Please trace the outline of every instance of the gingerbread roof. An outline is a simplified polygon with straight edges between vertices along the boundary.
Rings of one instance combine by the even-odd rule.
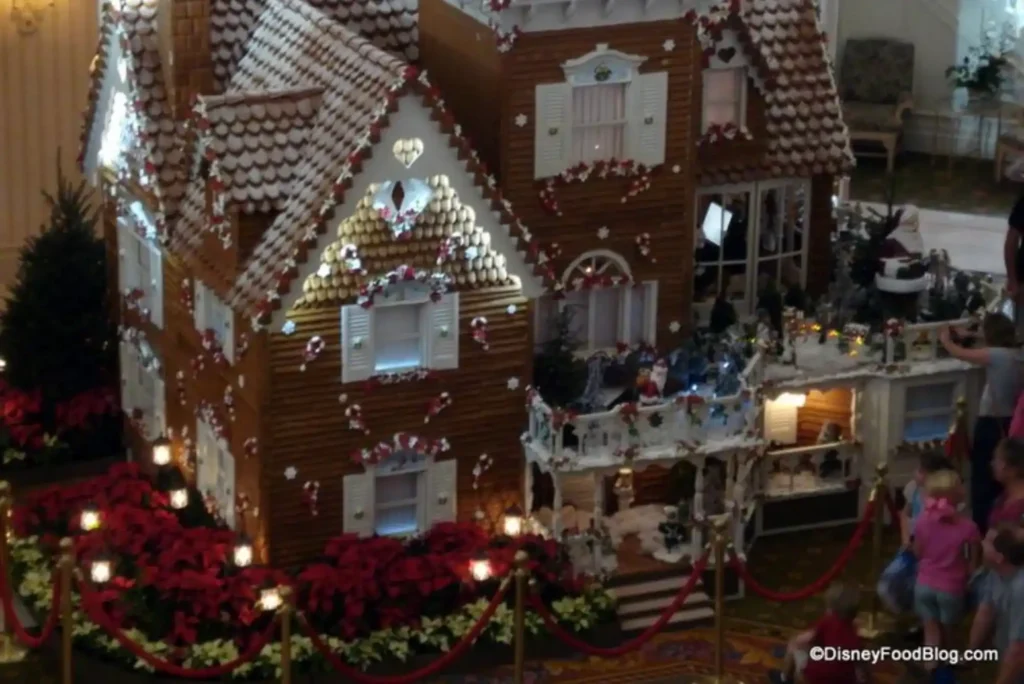
[[[351,30],[365,37],[378,47],[414,61],[418,58],[417,0],[306,0],[310,4],[343,24]],[[213,58],[215,79],[220,90],[226,89],[236,67],[248,48],[248,41],[268,0],[212,0],[211,13],[211,49]]]
[[[101,10],[98,42],[89,70],[90,83],[86,108],[82,123],[82,128],[79,141],[78,166],[84,169],[85,157],[96,126],[97,113],[100,108],[104,77],[109,67],[110,49],[116,28],[116,16],[109,5],[104,5]]]
[[[763,70],[762,76],[768,87],[764,88],[769,153],[761,157],[753,157],[725,165],[716,164],[700,171],[701,181],[707,183],[735,182],[763,177],[795,177],[846,172],[853,167],[854,161],[825,39],[813,0],[733,0],[724,4],[742,23],[742,37],[749,55]]]

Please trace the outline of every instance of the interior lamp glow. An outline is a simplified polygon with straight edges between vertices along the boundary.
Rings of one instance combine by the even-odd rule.
[[[514,505],[506,510],[504,516],[503,525],[504,533],[509,536],[517,536],[523,533],[524,514],[522,508],[517,505]]]
[[[90,566],[90,578],[93,583],[102,584],[108,582],[112,576],[112,565],[110,561],[104,558],[98,558],[93,560]]]
[[[89,532],[98,529],[101,523],[99,511],[92,505],[87,505],[82,511],[80,515],[80,527],[82,531]]]
[[[489,580],[492,576],[492,569],[490,561],[482,552],[472,559],[470,563],[470,572],[474,580],[478,582],[483,582]]]
[[[188,506],[189,498],[187,487],[182,486],[171,490],[169,493],[170,504],[172,508],[179,510],[186,508]]]
[[[263,611],[274,611],[280,608],[283,602],[279,589],[275,587],[276,588],[265,589],[261,591],[259,606]]]
[[[253,548],[251,542],[245,535],[241,535],[236,542],[233,551],[233,559],[235,566],[242,568],[250,566],[253,561]]]
[[[161,467],[168,465],[171,461],[171,442],[162,434],[152,443],[152,460],[155,465]]]
[[[803,408],[806,404],[806,394],[782,393],[774,400],[778,405],[798,408]]]
[[[3,373],[6,369],[6,360],[0,358],[0,373]]]

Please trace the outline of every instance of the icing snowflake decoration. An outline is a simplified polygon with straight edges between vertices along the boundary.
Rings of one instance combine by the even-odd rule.
[[[294,466],[288,466],[284,471],[284,477],[288,480],[293,480],[297,477],[298,471]]]
[[[514,121],[515,125],[521,128],[526,126],[528,122],[528,118],[526,114],[520,113],[515,116]]]
[[[511,391],[517,390],[520,384],[518,377],[512,377],[508,379],[507,384],[508,389]]]
[[[282,333],[285,335],[292,335],[296,329],[296,325],[294,321],[290,320],[286,320],[282,327]]]
[[[601,226],[597,231],[597,235],[598,239],[603,240],[608,239],[610,232],[607,226]]]
[[[666,39],[662,45],[663,50],[667,52],[671,52],[675,49],[676,45],[675,41],[672,39]]]
[[[674,333],[678,333],[681,329],[681,325],[678,321],[674,320],[670,322],[669,327],[670,332]]]

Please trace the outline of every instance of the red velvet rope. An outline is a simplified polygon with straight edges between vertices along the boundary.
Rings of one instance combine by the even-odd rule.
[[[89,600],[90,596],[94,595],[88,583],[80,580],[78,584],[84,610],[89,618],[118,641],[123,648],[156,670],[169,676],[192,679],[214,679],[221,678],[231,673],[239,667],[255,659],[272,638],[277,626],[277,619],[271,621],[264,633],[242,654],[229,662],[214,666],[196,669],[183,667],[157,657],[145,651],[122,631],[98,605]]]
[[[408,684],[432,676],[448,666],[476,641],[490,621],[497,610],[504,600],[508,587],[507,582],[502,585],[481,616],[467,634],[446,653],[428,665],[416,671],[393,677],[381,677],[368,675],[343,661],[330,647],[322,641],[316,631],[300,613],[299,620],[302,629],[310,639],[314,647],[343,677],[359,684]]]
[[[706,552],[695,564],[687,581],[680,589],[679,593],[654,624],[635,637],[615,647],[609,648],[596,647],[580,639],[560,625],[557,619],[535,594],[531,594],[528,599],[532,608],[538,613],[551,634],[568,646],[587,655],[609,658],[621,656],[640,648],[663,629],[683,605],[701,577],[708,564],[708,553]]]
[[[820,593],[825,590],[845,567],[858,547],[872,522],[875,508],[875,502],[869,502],[852,538],[830,569],[817,580],[804,588],[793,592],[778,592],[767,588],[757,582],[751,575],[745,562],[733,551],[729,562],[744,582],[746,586],[761,597],[778,602],[789,602],[803,600]]]
[[[30,634],[21,623],[14,608],[12,591],[9,580],[9,575],[5,560],[4,554],[0,553],[0,601],[2,605],[4,620],[4,625],[9,627],[14,635],[22,644],[31,649],[37,649],[44,645],[51,637],[59,621],[61,597],[59,572],[52,572],[53,586],[50,610],[38,636]],[[5,533],[0,529],[0,534]]]

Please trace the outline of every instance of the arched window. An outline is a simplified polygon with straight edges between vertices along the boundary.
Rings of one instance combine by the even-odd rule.
[[[535,330],[536,341],[540,346],[554,337],[558,331],[558,316],[568,316],[569,331],[574,343],[584,352],[613,349],[620,343],[634,344],[640,342],[653,343],[656,313],[656,282],[634,283],[628,263],[622,256],[609,250],[596,250],[579,255],[565,271],[562,279],[566,295],[563,300],[555,300],[549,296],[538,299]]]

